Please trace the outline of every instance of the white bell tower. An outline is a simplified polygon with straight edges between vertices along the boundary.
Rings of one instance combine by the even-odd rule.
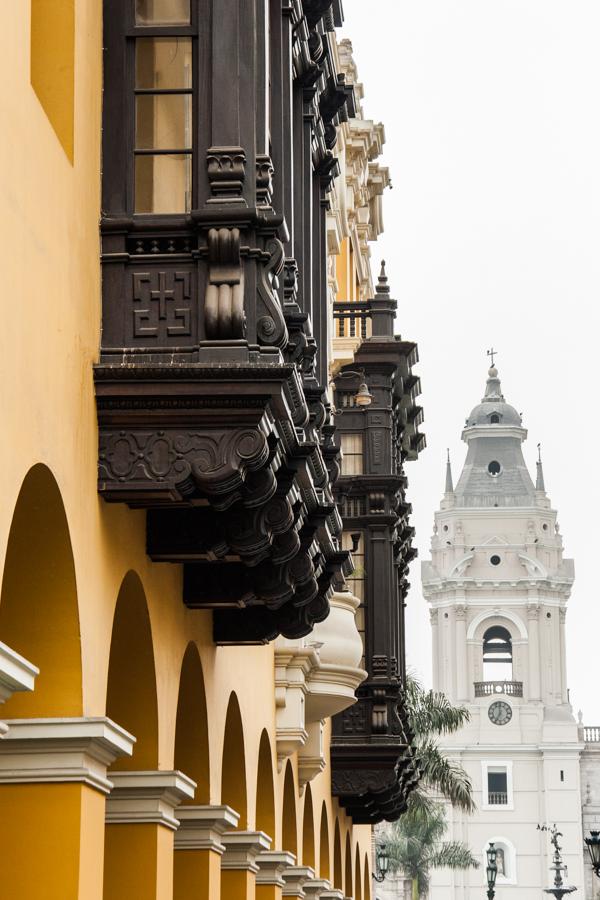
[[[445,870],[433,875],[431,897],[435,900],[472,900],[482,897],[485,880],[484,850],[490,840],[500,849],[496,900],[532,900],[549,884],[549,849],[536,824],[556,821],[564,835],[565,862],[569,865],[569,879],[583,896],[581,813],[579,762],[581,747],[568,698],[565,649],[566,608],[574,578],[573,560],[565,559],[557,518],[545,490],[541,456],[538,460],[535,485],[523,459],[522,444],[528,435],[518,412],[504,400],[496,367],[490,367],[483,400],[471,411],[461,435],[469,449],[460,479],[454,489],[448,458],[444,496],[435,517],[430,560],[422,564],[423,591],[431,611],[434,689],[469,708],[472,721],[459,732],[444,739],[444,748],[450,757],[460,762],[472,778],[478,811],[471,817],[449,809],[450,836],[467,843],[482,861],[482,868],[464,873]]]

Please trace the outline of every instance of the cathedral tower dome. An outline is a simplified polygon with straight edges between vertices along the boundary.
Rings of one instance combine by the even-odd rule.
[[[523,458],[522,443],[527,439],[527,431],[522,425],[521,415],[504,398],[497,368],[493,366],[489,368],[484,397],[473,409],[467,419],[461,436],[468,446],[468,452],[464,467],[455,490],[455,505],[461,507],[488,507],[529,506],[534,504],[535,488]]]

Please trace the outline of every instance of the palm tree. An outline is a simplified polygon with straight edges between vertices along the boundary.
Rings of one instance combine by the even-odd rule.
[[[469,711],[463,706],[453,706],[444,694],[425,690],[413,675],[408,675],[405,688],[408,717],[414,736],[413,747],[422,775],[420,784],[410,795],[406,812],[384,837],[390,858],[390,869],[403,871],[412,881],[413,900],[417,900],[428,891],[430,869],[448,867],[455,869],[477,867],[479,863],[467,846],[459,842],[442,840],[447,825],[444,805],[433,798],[432,792],[439,794],[457,808],[471,814],[475,809],[470,778],[461,766],[448,760],[439,749],[435,737],[456,731],[470,719]]]
[[[441,803],[428,799],[426,803],[410,804],[408,811],[397,822],[393,823],[386,838],[387,850],[389,855],[391,871],[399,870],[412,880],[412,899],[417,900],[426,895],[429,885],[429,873],[431,869],[447,867],[457,869],[477,868],[480,864],[468,847],[460,842],[442,840],[446,827],[446,817],[444,808]]]
[[[439,793],[454,806],[472,814],[475,808],[471,782],[463,767],[448,760],[439,750],[435,736],[455,732],[470,719],[469,711],[463,706],[453,706],[444,693],[425,690],[413,675],[408,675],[405,688],[407,709],[409,721],[415,736],[413,745],[422,775],[420,784],[410,797],[413,808],[417,805],[426,806],[430,800],[426,791]]]

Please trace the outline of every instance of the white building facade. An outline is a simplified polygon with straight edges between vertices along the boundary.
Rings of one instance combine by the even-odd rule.
[[[537,465],[536,484],[532,481],[522,454],[522,444],[528,435],[519,414],[503,397],[496,367],[489,370],[484,399],[470,413],[461,436],[469,448],[463,470],[454,489],[449,461],[444,497],[435,517],[430,560],[422,565],[423,590],[430,607],[433,647],[433,687],[470,709],[471,721],[457,733],[443,739],[443,750],[466,769],[473,782],[477,812],[470,817],[449,808],[449,837],[466,842],[482,859],[480,870],[433,872],[431,900],[472,900],[485,896],[485,847],[493,840],[500,851],[496,900],[533,900],[549,883],[549,840],[536,827],[540,822],[559,824],[570,881],[584,898],[580,757],[584,745],[569,703],[566,676],[565,625],[567,604],[574,578],[573,560],[565,559],[557,517],[545,490],[541,460]]]

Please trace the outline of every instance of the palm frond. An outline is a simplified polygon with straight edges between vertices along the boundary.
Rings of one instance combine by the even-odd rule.
[[[458,841],[450,841],[438,845],[432,852],[429,857],[429,863],[432,868],[440,868],[447,867],[453,869],[459,869],[478,868],[480,864],[479,860],[474,856],[469,847]]]
[[[443,693],[424,690],[418,681],[412,674],[406,678],[405,689],[408,710],[411,727],[417,736],[451,733],[457,730],[470,720],[470,714],[465,706],[454,706]]]
[[[472,785],[469,777],[461,766],[447,759],[440,751],[435,741],[430,739],[421,742],[416,746],[415,751],[423,776],[426,785],[438,791],[455,806],[471,814],[476,809],[472,794]]]

